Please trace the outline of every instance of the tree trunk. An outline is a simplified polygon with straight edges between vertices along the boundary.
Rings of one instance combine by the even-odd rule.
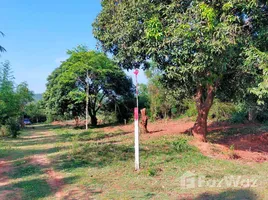
[[[208,85],[205,92],[204,93],[204,88],[201,86],[198,87],[196,97],[195,96],[197,111],[198,109],[198,114],[196,122],[193,128],[192,127],[192,132],[195,138],[196,138],[201,141],[206,142],[207,128],[207,120],[209,111],[213,103],[214,95],[214,87],[210,85]]]
[[[141,118],[142,132],[145,133],[149,133],[148,128],[147,130],[148,120],[148,116],[146,114],[146,108],[143,108],[141,111]]]
[[[209,110],[210,109],[200,109],[202,110],[198,110],[198,114],[197,119],[194,126],[192,130],[192,132],[195,138],[196,138],[200,141],[206,142],[207,126],[207,118]]]
[[[89,84],[87,80],[86,83],[86,130],[88,130],[88,120],[89,110],[88,112],[89,106]],[[87,79],[88,77],[88,70],[87,72]]]
[[[255,112],[255,110],[252,106],[250,109],[249,107],[248,118],[249,122],[254,122],[256,117]]]
[[[79,117],[77,115],[75,118],[75,127],[78,127],[79,125]]]
[[[98,119],[97,119],[96,115],[92,115],[91,118],[91,125],[93,126],[97,126]]]
[[[23,117],[22,116],[20,120],[21,128],[25,128],[24,120],[24,116]]]

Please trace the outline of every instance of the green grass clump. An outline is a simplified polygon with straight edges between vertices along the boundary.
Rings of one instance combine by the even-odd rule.
[[[89,143],[85,144],[80,144],[74,143],[71,150],[70,154],[73,160],[93,166],[98,167],[102,167],[106,165],[108,165],[115,162],[124,161],[131,159],[133,159],[134,151],[133,147],[131,146],[126,145],[106,144]]]
[[[174,141],[171,143],[173,148],[176,152],[186,152],[190,150],[194,150],[193,149],[188,143],[188,140],[184,138],[179,138],[178,140]]]
[[[51,195],[52,191],[52,189],[47,182],[46,179],[45,179],[35,178],[37,179],[33,179],[21,181],[13,185],[13,187],[17,188],[22,189],[22,198],[25,200],[30,200],[41,199],[50,195]]]
[[[16,170],[13,170],[13,171],[9,173],[9,177],[14,179],[26,177],[28,176],[39,175],[43,174],[43,172],[39,166],[32,165],[26,164],[22,165],[18,165],[16,168]]]

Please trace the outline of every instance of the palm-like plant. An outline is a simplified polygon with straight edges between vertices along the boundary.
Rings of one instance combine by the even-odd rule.
[[[0,52],[5,52],[7,50],[5,48],[0,45]],[[0,31],[0,35],[4,36],[4,33]]]

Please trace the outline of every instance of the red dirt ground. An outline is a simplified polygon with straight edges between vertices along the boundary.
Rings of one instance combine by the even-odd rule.
[[[35,155],[29,158],[29,162],[33,165],[37,165],[45,169],[45,172],[48,176],[47,182],[55,193],[55,195],[54,195],[56,199],[68,200],[83,199],[91,199],[92,193],[95,193],[95,191],[92,191],[86,188],[74,188],[68,191],[64,191],[65,186],[66,186],[63,180],[64,178],[62,174],[53,170],[51,166],[51,162],[50,161],[45,154],[40,154],[42,155]]]
[[[63,196],[64,195],[62,191],[64,185],[63,178],[65,177],[58,172],[54,171],[52,167],[51,168],[51,163],[50,161],[45,154],[40,154],[42,155],[35,155],[29,158],[29,163],[33,165],[37,165],[43,168],[45,168],[45,172],[48,176],[47,183],[50,185],[51,189],[55,192],[55,196],[57,199],[61,199]]]
[[[5,174],[11,172],[13,169],[12,165],[6,160],[1,159],[0,162],[0,187],[7,186],[10,184],[10,181],[7,175]],[[19,200],[21,199],[21,195],[19,190],[18,189],[15,189],[11,190],[4,190],[0,192],[0,199],[2,200],[6,199],[13,200]]]
[[[209,157],[213,157],[221,159],[235,159],[247,162],[263,162],[268,161],[268,133],[257,133],[257,131],[254,135],[252,134],[234,137],[229,137],[228,140],[213,142],[215,143],[209,143],[200,142],[196,140],[191,141],[191,144],[195,146],[205,155]],[[154,123],[149,123],[148,128],[151,134],[146,134],[141,136],[141,140],[144,140],[156,137],[160,137],[166,135],[172,135],[181,134],[186,132],[194,126],[194,122],[183,119],[185,120],[171,121],[158,121]],[[217,131],[225,131],[229,129],[237,129],[238,133],[241,128],[247,128],[245,127],[254,128],[254,127],[258,128],[259,124],[240,124],[232,125],[225,123],[217,124],[213,123],[209,123],[208,132]],[[122,126],[116,126],[103,128],[102,130],[106,132],[111,132],[120,130],[131,133],[135,131],[133,125],[124,125]],[[231,150],[230,146],[234,146],[234,150]]]

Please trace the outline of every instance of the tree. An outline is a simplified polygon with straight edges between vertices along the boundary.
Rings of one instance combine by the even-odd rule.
[[[23,116],[25,105],[32,100],[32,92],[28,89],[28,85],[25,83],[19,84],[16,88],[14,82],[14,78],[11,71],[10,64],[7,60],[6,62],[0,64],[0,126],[2,134],[5,135],[5,131],[6,132],[16,138],[19,127],[19,118],[21,121]]]
[[[147,69],[145,73],[148,79],[148,93],[150,105],[151,113],[151,117],[152,119],[163,118],[171,117],[172,112],[172,108],[176,108],[178,105],[178,101],[176,100],[179,96],[172,91],[167,88],[162,81],[163,77],[163,73],[158,69],[154,66],[153,67],[152,65],[148,71]],[[174,97],[176,96],[177,98]]]
[[[100,52],[90,51],[84,46],[78,46],[78,47],[67,52],[70,56],[66,61],[61,64],[61,66],[52,72],[48,79],[47,89],[44,95],[44,102],[46,102],[46,108],[52,111],[51,113],[59,115],[64,115],[64,113],[70,113],[71,116],[84,116],[87,111],[91,119],[91,125],[97,125],[97,114],[104,105],[103,104],[113,100],[119,99],[122,96],[131,93],[132,83],[130,78],[126,76],[124,72],[111,60],[107,56]]]
[[[17,112],[19,109],[19,103],[18,105],[16,94],[14,90],[15,89],[14,84],[14,78],[11,71],[10,65],[11,64],[7,61],[0,64],[0,113],[0,123],[1,125],[6,123],[10,117],[15,117],[17,116]]]
[[[32,102],[27,104],[25,108],[25,116],[31,119],[32,122],[37,122],[35,123],[44,122],[46,121],[45,110],[43,110],[41,103],[43,102],[39,101],[37,102]]]
[[[203,141],[206,141],[207,125],[207,117],[215,96],[225,94],[229,96],[233,92],[238,96],[243,95],[247,92],[249,87],[257,86],[256,75],[265,70],[254,66],[246,67],[246,62],[252,49],[256,49],[260,53],[267,53],[268,36],[268,10],[267,1],[261,0],[230,0],[215,1],[199,0],[176,1],[164,0],[147,0],[141,1],[131,0],[127,1],[106,0],[102,2],[102,10],[94,24],[94,35],[100,42],[104,50],[114,55],[120,66],[129,69],[140,67],[148,67],[148,60],[156,63],[159,69],[164,70],[164,79],[171,88],[181,90],[188,96],[194,96],[198,112],[198,116],[192,131],[195,137]],[[255,54],[255,60],[259,55]],[[260,79],[265,78],[262,74]]]
[[[25,107],[29,102],[33,101],[33,92],[29,90],[28,85],[26,82],[22,82],[24,83],[19,84],[16,89],[16,97],[18,101],[19,106],[19,110],[16,111],[19,113],[21,120],[21,126],[24,127],[24,121]]]
[[[139,100],[139,108],[145,108],[149,109],[150,107],[150,98],[148,90],[148,86],[145,84],[138,84]]]

